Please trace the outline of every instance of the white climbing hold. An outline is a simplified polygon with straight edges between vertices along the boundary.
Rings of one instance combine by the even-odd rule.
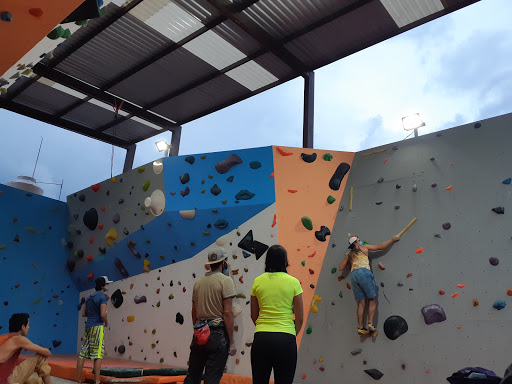
[[[183,218],[188,219],[193,219],[195,216],[195,210],[186,210],[182,211],[179,211],[180,214]]]
[[[144,203],[147,209],[148,207],[150,211],[154,216],[158,216],[160,215],[164,212],[165,208],[165,196],[162,190],[156,189],[151,195],[151,197],[147,197],[144,202]],[[194,213],[195,215],[195,211],[193,211]]]
[[[153,170],[155,174],[160,174],[163,170],[163,164],[162,160],[158,160],[153,162]]]
[[[225,236],[220,237],[216,240],[216,244],[219,246],[222,246],[226,244],[228,240],[228,235],[223,235]]]

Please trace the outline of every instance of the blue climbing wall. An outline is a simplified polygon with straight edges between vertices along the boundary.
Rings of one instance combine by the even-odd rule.
[[[36,195],[29,195],[23,191],[0,184],[0,269],[0,333],[8,333],[8,320],[13,313],[28,313],[30,317],[30,330],[28,336],[35,343],[52,349],[53,353],[74,353],[76,349],[77,321],[75,308],[78,301],[79,293],[65,268],[67,249],[66,237],[67,229],[67,207],[65,203]],[[57,347],[52,346],[54,341],[61,342]]]

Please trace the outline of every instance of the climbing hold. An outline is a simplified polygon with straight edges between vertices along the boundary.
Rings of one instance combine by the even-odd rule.
[[[457,287],[461,289],[465,287],[467,285],[463,284],[458,284]]]
[[[408,273],[406,277],[407,278],[409,278],[413,276],[413,274],[412,273]]]
[[[402,370],[406,370],[406,365],[404,364],[402,364],[401,367]]]
[[[337,272],[337,267],[336,269],[335,267],[331,269],[331,273],[334,274]]]
[[[218,219],[214,224],[215,227],[222,230],[223,229],[227,228],[228,224],[228,222],[227,221],[223,219]]]
[[[94,240],[94,236],[91,236],[89,239],[89,243],[92,244],[93,244]]]
[[[283,156],[289,156],[293,155],[293,152],[288,152],[283,150],[279,147],[276,147],[276,149],[278,152],[279,153]]]
[[[384,163],[387,163],[390,159],[391,158],[386,158],[384,161]]]
[[[303,161],[307,163],[311,163],[315,161],[317,157],[317,155],[316,153],[310,154],[301,153],[301,157]]]
[[[439,295],[445,295],[445,291],[444,290],[440,290],[438,291]]]
[[[7,245],[5,244],[0,244],[0,250],[6,249],[7,247]]]
[[[380,205],[384,202],[380,201],[375,203],[376,205]]]
[[[445,189],[448,191],[452,190],[453,186],[451,185]]]
[[[133,316],[127,316],[127,322],[133,322],[135,320],[135,316],[131,315]]]
[[[390,340],[394,340],[408,331],[408,325],[405,319],[399,316],[395,315],[387,318],[384,324],[384,331],[386,335]]]
[[[143,191],[147,192],[146,191],[148,190],[151,183],[150,184],[150,180],[147,180],[142,186]]]
[[[350,165],[344,162],[339,165],[331,178],[329,182],[329,187],[333,190],[339,190],[340,187],[344,177],[348,172],[350,169]]]
[[[98,224],[97,228],[101,230],[103,229],[104,225],[105,224]]]
[[[94,192],[96,192],[100,189],[100,185],[98,184],[94,184],[96,185],[92,185],[91,188]]]
[[[214,196],[218,196],[221,192],[221,191],[220,187],[216,184],[214,184],[210,190],[210,191]]]
[[[118,269],[122,276],[127,277],[130,275],[122,263],[122,261],[118,258],[117,257],[114,259],[114,263],[117,269]]]
[[[328,204],[331,204],[335,202],[336,200],[333,196],[329,195],[327,199]]]
[[[498,309],[496,310],[501,310],[505,308],[506,306],[506,302],[503,300],[496,300],[493,304],[493,308]]]
[[[183,218],[188,219],[193,219],[195,216],[195,210],[186,210],[182,211],[179,211],[179,213]]]
[[[188,196],[186,195],[190,194],[190,188],[188,187],[186,187],[185,190],[180,191],[180,193],[182,196],[183,197]]]
[[[326,161],[331,161],[333,159],[333,155],[330,153],[325,153],[323,157],[323,160]]]
[[[475,307],[479,305],[479,303],[477,299],[475,297],[473,300],[473,306]]]
[[[123,354],[124,354],[126,349],[124,345],[120,345],[117,349],[118,353]]]
[[[0,20],[6,22],[11,22],[12,20],[12,14],[10,12],[4,11],[5,12],[0,12]]]
[[[93,257],[92,255],[88,255],[87,258],[88,261],[92,261]]]
[[[459,293],[457,292],[455,293],[451,296],[452,298],[453,299],[454,299],[459,296]]]
[[[195,160],[196,159],[192,156],[189,156],[185,158],[185,161],[192,165],[194,164]]]
[[[459,329],[462,329],[462,326],[458,326],[455,328]],[[428,371],[427,372],[428,374]]]
[[[512,178],[508,178],[504,180],[503,179],[502,184],[506,184],[507,185],[511,184],[512,180]]]
[[[180,176],[179,177],[181,183],[184,184],[188,183],[190,181],[190,177],[189,173],[186,173]]]
[[[354,350],[353,351],[352,349],[351,354],[354,356],[359,354],[362,353],[362,349],[360,348]]]
[[[120,216],[117,212],[116,215],[115,213],[112,219],[113,223],[117,224],[117,222],[118,224],[120,220]]]
[[[328,227],[324,226],[321,226],[321,228],[319,231],[315,231],[315,236],[317,239],[318,240],[324,242],[326,241],[326,236],[330,235],[331,233]]]
[[[182,325],[183,325],[184,321],[184,318],[182,314],[178,312],[176,315],[176,322]]]
[[[376,369],[370,369],[368,370],[364,370],[364,372],[368,374],[371,377],[376,380],[380,380],[383,376],[384,374],[378,370]]]
[[[383,263],[379,262],[378,265],[379,269],[384,270],[387,268],[381,264]]]
[[[250,168],[253,169],[259,169],[261,167],[261,163],[258,161],[254,161],[250,163]]]
[[[247,190],[241,190],[235,195],[235,199],[238,200],[248,200],[252,199],[255,195],[255,193],[253,193]]]
[[[121,197],[118,201],[118,204],[123,204],[124,203],[124,199],[122,198]]]
[[[400,207],[401,206],[397,205],[395,206],[394,207],[395,211],[396,210],[400,209]]]
[[[351,289],[351,285],[348,283],[346,283],[346,285],[347,289]]]
[[[491,210],[497,214],[504,214],[504,207],[496,207]]]
[[[512,288],[508,289],[507,290],[507,294],[508,296],[512,296]]]
[[[74,268],[75,268],[76,264],[75,262],[71,260],[67,260],[66,263],[67,268],[69,272],[73,272]]]
[[[113,305],[115,308],[119,308],[123,303],[124,300],[123,297],[122,293],[120,289],[118,289],[112,294],[111,299],[111,301]]]
[[[418,254],[423,253],[423,247],[421,247],[417,249],[416,252]]]
[[[117,232],[115,228],[114,227],[110,229],[106,235],[105,238],[106,241],[109,246],[112,246],[113,244],[117,239]]]
[[[445,223],[442,225],[443,229],[448,230],[451,228],[451,224],[447,222],[448,223]]]
[[[146,259],[144,261],[144,268],[143,266],[144,271],[149,272],[150,272],[150,261]]]
[[[306,329],[306,333],[309,334],[313,333],[312,332],[312,328],[310,327]]]
[[[432,189],[433,188],[436,188],[437,187],[437,183],[435,183],[431,184]]]
[[[92,208],[85,212],[83,216],[83,222],[87,228],[91,230],[95,230],[98,224],[98,213],[96,209]]]
[[[144,172],[145,170],[145,166],[139,166],[137,169],[137,170],[139,174]]]
[[[430,305],[424,306],[421,310],[426,325],[430,325],[434,323],[437,323],[442,322],[446,320],[446,315],[444,309],[440,306],[436,304],[432,304]]]
[[[227,173],[230,169],[239,164],[243,163],[242,159],[237,155],[235,154],[231,154],[228,158],[215,164],[215,168],[219,174],[223,174]]]
[[[20,235],[16,234],[13,240],[14,241],[19,243],[19,236]]]
[[[384,182],[384,178],[382,177],[381,177],[376,181],[379,183],[380,183]]]
[[[57,340],[53,340],[52,343],[53,347],[55,348],[59,347],[62,343],[62,341]]]
[[[310,269],[309,268],[309,272],[311,275],[314,274],[314,270]]]
[[[396,185],[395,187],[397,190],[401,188],[401,185],[397,184]]]
[[[439,234],[434,234],[434,237],[439,238],[441,238],[441,235]]]
[[[481,127],[481,123],[478,122],[474,124],[474,128],[476,128],[477,129]]]
[[[298,191],[299,190],[294,190],[288,189],[287,191],[290,193],[297,193]]]
[[[392,150],[396,151],[397,149],[398,151],[398,146],[396,145],[395,144],[392,148]]]
[[[412,188],[412,191],[415,192],[416,192],[418,188],[417,185],[418,184],[414,184]]]

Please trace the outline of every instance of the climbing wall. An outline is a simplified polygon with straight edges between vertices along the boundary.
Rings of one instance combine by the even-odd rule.
[[[331,188],[330,182],[340,165],[344,163],[350,166],[355,153],[349,152],[328,151],[282,147],[274,147],[274,158],[278,229],[280,244],[287,249],[290,266],[287,271],[301,281],[303,292],[303,302],[310,303],[313,297],[328,244],[329,235],[322,241],[315,236],[316,231],[320,231],[322,226],[332,230],[348,175],[343,177],[339,186],[331,185],[337,189]],[[312,223],[312,229],[308,230],[302,223],[302,216],[310,219]],[[304,328],[297,338],[298,345],[300,343]],[[309,313],[310,312],[305,312],[305,322]]]
[[[0,272],[0,290],[1,294],[0,309],[0,334],[7,333],[9,329],[8,321],[13,313],[28,313],[30,317],[30,328],[29,339],[42,346],[51,348],[53,353],[72,353],[76,350],[77,320],[74,310],[79,294],[64,266],[66,258],[66,244],[67,208],[65,203],[36,195],[32,195],[20,190],[0,185]]]
[[[510,361],[512,353],[511,321],[512,285],[510,274],[512,267],[511,249],[512,221],[508,212],[511,200],[512,155],[510,151],[512,114],[372,149],[356,154],[334,225],[315,293],[323,299],[317,304],[319,313],[310,313],[306,326],[310,331],[302,339],[295,383],[329,383],[349,378],[351,383],[371,382],[381,376],[381,383],[441,383],[454,372],[468,366],[480,366],[501,374]],[[390,251],[372,254],[371,265],[378,288],[378,313],[375,322],[379,332],[376,338],[358,336],[354,299],[349,280],[330,270],[342,260],[346,251],[349,232],[372,244],[377,244],[400,232],[415,216],[419,219]],[[352,210],[349,210],[352,186],[353,190]]]
[[[264,271],[264,255],[269,246],[278,243],[272,146],[245,150],[166,158],[143,166],[115,178],[90,187],[69,197],[70,219],[74,226],[73,248],[70,252],[68,267],[74,266],[72,275],[83,289],[80,303],[92,292],[94,277],[105,275],[116,282],[110,284],[109,319],[111,326],[106,335],[107,355],[117,357],[187,367],[188,349],[192,337],[191,300],[193,285],[206,271],[207,251],[214,246],[223,246],[228,252],[231,271],[238,292],[237,307],[241,313],[236,320],[236,342],[239,353],[228,361],[229,372],[250,375],[250,359],[249,354],[254,328],[250,319],[249,300],[253,279]],[[79,341],[83,333],[84,320],[80,318]]]

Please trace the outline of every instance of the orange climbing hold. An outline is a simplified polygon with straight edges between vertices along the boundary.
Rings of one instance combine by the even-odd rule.
[[[293,152],[288,152],[283,150],[279,147],[276,147],[276,150],[283,156],[289,156],[293,155]]]
[[[406,277],[409,278],[413,276],[413,274],[412,273],[408,273]]]
[[[479,305],[479,303],[477,299],[475,297],[473,300],[473,306],[475,307]]]
[[[507,289],[507,294],[508,296],[512,296],[512,289]]]
[[[239,269],[235,269],[237,270],[232,270],[232,275],[238,275],[239,271]]]
[[[422,253],[423,251],[423,247],[421,247],[417,249],[416,252],[418,254]]]
[[[92,188],[94,192],[96,192],[100,189],[100,185],[98,184],[94,184],[96,185],[92,185],[91,188],[91,190]]]
[[[131,284],[130,285],[130,289],[133,289],[134,285],[133,283]]]
[[[451,185],[445,189],[448,191],[452,190],[453,186]]]
[[[273,227],[276,225],[277,221],[277,218],[275,213],[274,216],[272,224],[272,228]]]
[[[463,284],[458,284],[457,287],[462,289],[463,288],[467,285]]]
[[[135,320],[135,316],[131,315],[133,316],[127,316],[127,322],[133,322]]]
[[[292,190],[288,189],[289,194],[290,193],[295,193],[299,191],[297,190]]]
[[[445,291],[443,290],[439,290],[439,295],[445,295]]]
[[[379,262],[378,265],[379,269],[384,270],[387,268],[381,264],[383,263]]]
[[[454,299],[459,296],[459,293],[457,292],[455,293],[451,296],[453,299]]]
[[[301,379],[304,380],[306,379],[307,375],[303,375]]]
[[[346,285],[347,289],[351,289],[351,287],[349,283],[346,283]]]

